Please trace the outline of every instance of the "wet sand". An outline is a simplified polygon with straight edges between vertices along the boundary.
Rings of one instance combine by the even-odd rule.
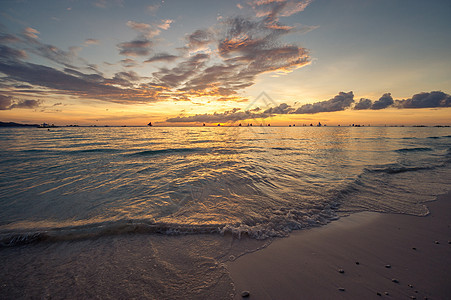
[[[260,251],[242,256],[234,261],[226,263],[237,292],[235,299],[241,299],[241,291],[250,291],[249,299],[435,299],[451,299],[451,192],[445,195],[439,196],[437,201],[426,203],[431,213],[426,217],[366,212],[359,213],[340,219],[322,227],[294,232],[288,238],[275,240],[271,245]]]

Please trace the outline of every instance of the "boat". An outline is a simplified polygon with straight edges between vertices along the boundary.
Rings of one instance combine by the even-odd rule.
[[[36,127],[41,128],[57,128],[57,126],[53,124],[50,124],[52,125],[45,123],[43,123],[39,125]]]

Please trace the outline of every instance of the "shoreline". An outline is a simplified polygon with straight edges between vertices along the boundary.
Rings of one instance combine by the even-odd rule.
[[[226,264],[236,290],[235,299],[242,299],[241,291],[249,291],[251,299],[378,299],[382,298],[399,299],[451,299],[451,287],[449,283],[451,272],[451,191],[426,204],[431,213],[424,217],[406,215],[363,212],[353,214],[321,227],[292,232],[288,238],[277,239],[264,249],[244,255]]]

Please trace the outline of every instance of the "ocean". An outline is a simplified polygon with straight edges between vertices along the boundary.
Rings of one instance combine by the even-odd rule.
[[[273,239],[287,236],[292,231],[324,225],[338,218],[360,211],[370,211],[424,216],[428,214],[427,202],[451,188],[451,128],[446,127],[61,127],[52,129],[24,128],[0,128],[0,281],[3,298],[137,298],[160,299],[230,299],[236,291],[224,265],[226,261],[266,246]]]

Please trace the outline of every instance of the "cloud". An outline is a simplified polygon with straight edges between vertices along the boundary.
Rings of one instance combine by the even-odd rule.
[[[173,20],[169,19],[164,19],[166,20],[162,20],[162,23],[157,25],[157,27],[164,30],[168,30],[170,27],[171,23],[173,23]]]
[[[353,108],[357,110],[369,109],[376,110],[394,107],[402,109],[421,108],[432,108],[447,107],[451,107],[451,96],[443,92],[439,91],[433,91],[431,92],[423,92],[413,95],[412,98],[400,100],[393,100],[393,99],[390,93],[386,93],[378,100],[373,103],[370,99],[361,99],[359,103]]]
[[[106,0],[96,0],[98,1],[94,2],[94,5],[100,8],[105,8],[106,6]]]
[[[23,34],[28,37],[34,39],[38,39],[38,34],[40,34],[40,32],[35,29],[31,28],[32,27],[28,27],[24,30]]]
[[[395,105],[399,108],[422,108],[445,107],[451,107],[451,96],[447,94],[440,91],[434,91],[430,92],[424,92],[413,95],[412,98],[404,100],[397,100]]]
[[[145,62],[149,63],[156,62],[164,61],[167,62],[171,62],[179,58],[178,56],[167,54],[169,53],[158,53],[160,54],[156,54],[152,57],[145,61]]]
[[[27,26],[21,35],[16,36],[9,34],[0,34],[0,42],[6,43],[14,43],[16,48],[23,48],[21,49],[15,49],[4,45],[0,45],[3,58],[11,60],[12,59],[27,59],[27,53],[31,53],[45,58],[51,61],[66,67],[77,68],[73,65],[77,63],[88,64],[85,60],[79,57],[78,52],[83,48],[75,46],[69,47],[67,51],[61,49],[53,45],[45,44],[39,41],[37,35],[40,32]],[[92,38],[85,41],[95,41]]]
[[[172,88],[178,87],[191,77],[200,72],[209,58],[209,55],[205,54],[196,54],[187,60],[182,62],[175,67],[171,69],[162,68],[160,71],[153,73],[154,77],[164,86]]]
[[[10,43],[19,42],[20,40],[19,38],[13,35],[4,33],[0,33],[0,43]]]
[[[89,45],[97,45],[99,44],[99,40],[97,39],[86,39],[84,43],[84,44]]]
[[[233,109],[222,113],[204,114],[199,114],[191,116],[180,116],[172,118],[167,119],[166,121],[172,123],[181,123],[186,122],[184,123],[192,122],[219,123],[232,121],[233,122],[241,120],[261,118],[265,118],[271,115],[264,113],[258,113],[258,108],[253,110],[241,111],[238,107]]]
[[[126,42],[118,44],[118,46],[121,55],[130,56],[145,56],[149,55],[151,50],[152,42],[148,40],[133,40],[135,41]]]
[[[141,35],[142,36],[146,38],[152,38],[159,35],[161,32],[161,30],[168,30],[170,27],[171,23],[173,23],[173,20],[169,19],[165,19],[158,23],[150,24],[144,23],[140,23],[132,21],[127,21],[126,25],[134,30],[138,31]]]
[[[384,109],[394,104],[394,101],[390,93],[385,93],[381,98],[373,103],[370,109],[375,110]]]
[[[3,95],[0,94],[0,110],[8,110],[12,104],[12,98],[11,96],[7,96]]]
[[[0,94],[0,110],[9,110],[17,108],[30,109],[36,108],[39,106],[40,102],[39,100],[14,100],[11,96],[7,96],[3,95]]]
[[[79,47],[69,47],[69,51],[65,51],[55,46],[51,45],[42,44],[38,44],[37,47],[30,49],[30,53],[31,52],[38,55],[60,64],[74,68],[73,63],[77,58],[78,54],[77,54],[80,49]]]
[[[187,41],[186,47],[189,51],[194,52],[195,52],[207,49],[209,45],[214,43],[216,40],[214,34],[211,30],[203,30],[199,29],[185,37]]]
[[[276,20],[280,17],[287,17],[302,11],[313,1],[311,0],[298,1],[288,0],[253,0],[248,3],[253,9],[258,17],[266,17],[270,20]]]
[[[283,103],[278,106],[269,108],[268,109],[264,111],[264,113],[269,114],[288,114],[292,113],[295,109],[285,103]]]
[[[177,56],[165,52],[153,53],[156,42],[152,39],[171,27],[173,20],[167,19],[152,23],[129,21],[125,24],[136,32],[136,37],[130,41],[122,42],[116,45],[120,54],[126,57],[119,62],[124,68],[136,67],[139,63],[138,58],[149,57],[145,62],[172,62],[177,60],[176,64],[169,66],[162,66],[148,78],[135,80],[124,74],[129,72],[119,72],[108,78],[79,57],[78,52],[80,48],[72,47],[66,51],[54,46],[41,43],[37,38],[38,31],[28,27],[20,37],[27,47],[19,50],[7,46],[0,48],[0,54],[9,58],[1,60],[0,71],[10,80],[20,84],[26,83],[52,90],[57,93],[93,98],[116,102],[155,101],[162,99],[188,100],[200,96],[204,96],[225,101],[241,101],[245,98],[239,96],[239,91],[253,85],[257,77],[261,74],[274,72],[281,74],[291,72],[310,63],[308,50],[295,44],[286,43],[283,39],[286,35],[296,33],[295,27],[283,24],[279,21],[279,17],[291,15],[304,9],[310,1],[261,0],[252,2],[256,9],[263,11],[268,8],[271,13],[243,17],[222,18],[217,24],[206,29],[198,29],[185,36],[186,43]],[[33,53],[46,58],[60,65],[55,67],[22,62],[27,53]],[[85,39],[85,46],[98,43],[97,39]],[[0,36],[9,42],[13,42],[13,36]],[[105,6],[112,1],[98,1],[99,6]],[[79,72],[82,70],[96,74],[90,74]]]
[[[126,58],[126,59],[121,60],[121,63],[124,67],[129,68],[136,67],[138,64],[135,60],[130,58]]]
[[[350,107],[354,102],[354,96],[352,91],[347,93],[341,92],[333,98],[329,100],[317,102],[312,104],[307,104],[303,105],[297,109],[292,113],[299,114],[313,114],[323,112],[328,112],[341,111],[346,109]]]
[[[67,68],[62,71],[50,67],[29,63],[19,62],[11,63],[7,63],[0,61],[0,72],[6,75],[10,81],[23,82],[49,89],[54,93],[59,93],[88,98],[92,98],[114,102],[127,103],[146,103],[168,98],[163,95],[159,95],[160,91],[150,85],[140,87],[139,89],[135,87],[133,81],[138,78],[135,72],[122,72],[118,73],[112,78],[105,78],[98,74],[85,74],[76,70]]]
[[[136,39],[129,42],[124,42],[117,45],[119,49],[121,55],[130,56],[145,56],[149,55],[154,44],[150,39],[157,36],[161,33],[161,29],[165,30],[169,29],[170,25],[174,20],[167,19],[160,22],[162,23],[154,24],[140,23],[132,21],[128,21],[126,25],[139,33],[138,37]]]
[[[133,21],[129,21],[125,24],[132,29],[139,32],[140,34],[139,38],[143,40],[146,39],[152,38],[159,35],[161,33],[161,29],[155,28],[156,27],[146,23],[138,23]]]
[[[355,110],[363,110],[370,109],[372,105],[372,100],[364,98],[361,98],[359,101],[354,107]]]
[[[105,8],[109,5],[107,4],[111,4],[119,6],[123,6],[123,0],[97,0],[93,3],[96,7],[101,8]]]
[[[10,109],[18,108],[29,109],[37,108],[39,106],[40,102],[39,100],[18,100],[15,104],[11,105]]]
[[[19,59],[26,59],[27,57],[27,53],[23,50],[19,50],[11,48],[7,46],[0,45],[0,58],[7,60],[13,61]]]
[[[112,79],[105,80],[106,83],[118,85],[125,87],[132,87],[134,86],[134,82],[140,81],[140,77],[136,72],[132,71],[128,71],[130,72],[120,72],[116,73]]]
[[[155,13],[161,6],[160,4],[155,4],[147,6],[147,11],[151,13]]]
[[[237,17],[220,21],[220,29],[197,30],[191,34],[186,36],[187,43],[184,49],[191,53],[203,53],[204,55],[219,54],[220,61],[212,59],[213,64],[208,64],[205,60],[198,61],[197,66],[188,58],[173,69],[172,73],[179,73],[189,65],[194,71],[172,76],[170,79],[178,78],[169,82],[162,78],[162,74],[171,73],[167,68],[153,74],[165,84],[180,92],[187,93],[191,96],[219,96],[228,97],[235,100],[238,91],[254,84],[257,75],[270,72],[287,73],[310,63],[308,51],[304,48],[294,45],[280,43],[279,39],[284,35],[290,32],[290,29],[275,28],[268,25],[264,19],[255,20],[249,18]]]
[[[137,66],[137,62],[134,59],[128,58],[125,59],[120,61],[123,66],[127,68],[129,68]]]

